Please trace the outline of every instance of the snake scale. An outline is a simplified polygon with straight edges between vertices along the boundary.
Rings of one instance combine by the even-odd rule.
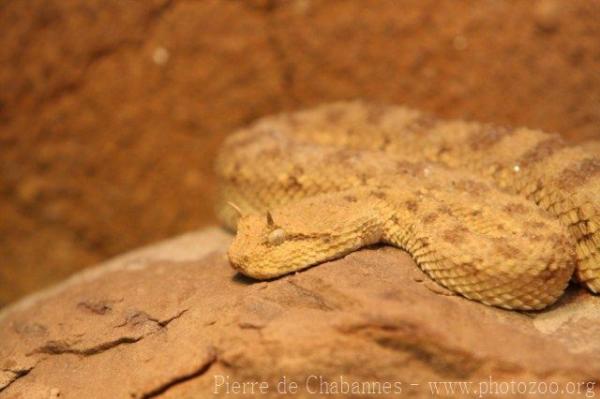
[[[600,290],[600,157],[579,147],[567,145],[559,136],[525,128],[513,128],[455,120],[444,120],[402,106],[380,105],[354,101],[328,104],[312,109],[266,117],[228,136],[217,158],[216,169],[219,182],[218,216],[224,225],[238,232],[228,252],[231,265],[244,274],[257,279],[270,279],[345,255],[364,246],[377,243],[393,245],[408,251],[422,270],[439,284],[467,298],[507,309],[541,309],[558,300],[572,276],[594,293]]]

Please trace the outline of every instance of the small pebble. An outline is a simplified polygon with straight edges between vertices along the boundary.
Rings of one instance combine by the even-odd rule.
[[[166,48],[162,47],[157,47],[154,51],[152,55],[153,62],[158,65],[165,65],[168,61],[170,57],[169,51]]]
[[[552,32],[558,29],[560,21],[561,7],[561,1],[553,0],[539,0],[535,6],[534,11],[534,20],[538,28],[547,32]]]

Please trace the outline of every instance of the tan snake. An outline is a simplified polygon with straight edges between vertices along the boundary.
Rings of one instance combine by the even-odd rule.
[[[268,117],[231,135],[221,149],[216,166],[220,189],[217,212],[225,225],[238,231],[228,254],[232,265],[242,273],[255,278],[269,279],[338,257],[370,244],[381,242],[406,249],[425,273],[443,286],[468,298],[509,309],[541,309],[559,298],[572,275],[595,292],[600,289],[600,215],[598,202],[600,190],[600,158],[579,148],[568,146],[557,136],[526,128],[516,129],[458,121],[442,121],[428,115],[402,107],[347,102],[326,105],[310,110]]]

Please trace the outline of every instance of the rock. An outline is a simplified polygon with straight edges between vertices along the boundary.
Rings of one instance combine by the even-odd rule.
[[[51,289],[29,297],[3,310],[0,316],[0,398],[194,398],[249,393],[275,396],[278,392],[297,393],[297,397],[316,397],[337,392],[382,392],[410,394],[414,397],[431,397],[431,388],[443,392],[451,386],[442,383],[465,381],[461,389],[503,393],[504,398],[521,389],[557,389],[566,392],[579,392],[579,397],[599,393],[596,384],[600,369],[600,299],[574,286],[552,309],[536,313],[520,313],[491,308],[435,289],[405,252],[389,247],[370,248],[296,274],[268,282],[255,282],[237,274],[229,267],[225,253],[232,237],[216,228],[188,234],[117,258],[78,275]]]

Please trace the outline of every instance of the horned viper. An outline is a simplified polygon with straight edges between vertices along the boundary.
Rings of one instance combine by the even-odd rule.
[[[215,165],[220,185],[217,212],[224,225],[238,232],[228,254],[232,265],[242,273],[260,279],[272,278],[341,256],[367,245],[380,242],[406,249],[425,273],[450,290],[483,303],[511,309],[542,309],[560,297],[572,275],[594,292],[600,290],[600,158],[580,148],[567,145],[557,136],[530,129],[515,129],[471,122],[447,121],[404,107],[376,105],[356,101],[330,104],[309,110],[267,117],[231,135],[223,145]]]

